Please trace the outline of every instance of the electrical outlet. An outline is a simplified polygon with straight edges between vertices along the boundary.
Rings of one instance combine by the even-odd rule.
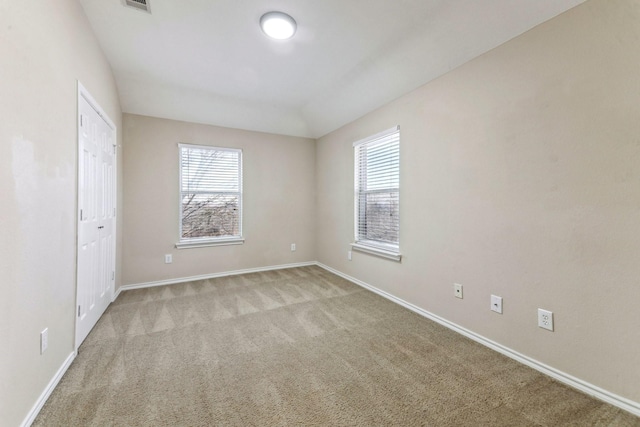
[[[538,309],[538,327],[552,331],[554,330],[553,319],[553,312],[546,310],[542,309]]]
[[[497,296],[495,295],[491,295],[491,310],[500,314],[502,314],[502,297]]]
[[[291,245],[291,250],[292,252],[296,251],[296,245],[297,244],[293,243]]]
[[[454,296],[461,299],[463,298],[463,286],[460,284],[454,283]]]
[[[165,264],[171,264],[172,262],[172,254],[165,254]]]
[[[352,251],[348,251],[347,254],[347,258],[350,262],[352,259]]]
[[[40,351],[42,355],[47,349],[48,347],[48,328],[45,328],[40,334]]]

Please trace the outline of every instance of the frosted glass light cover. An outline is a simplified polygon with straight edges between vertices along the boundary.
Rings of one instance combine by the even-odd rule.
[[[295,20],[290,16],[281,12],[270,12],[263,15],[260,20],[260,24],[262,29],[265,34],[272,38],[280,40],[288,39],[295,34],[297,26]]]

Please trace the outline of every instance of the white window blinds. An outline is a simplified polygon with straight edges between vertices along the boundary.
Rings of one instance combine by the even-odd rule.
[[[400,159],[400,150],[399,127],[395,127],[354,144],[355,150],[355,234],[356,244],[377,248],[395,254],[399,253],[399,233],[400,229],[399,212],[400,179],[399,175]]]
[[[224,240],[241,238],[242,212],[242,150],[235,149],[179,144],[180,156],[180,238],[181,242],[196,240]]]

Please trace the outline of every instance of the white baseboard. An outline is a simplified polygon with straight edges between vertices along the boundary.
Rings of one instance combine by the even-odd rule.
[[[259,272],[307,266],[317,265],[317,262],[313,261],[307,262],[262,267],[231,271],[194,276],[178,278],[135,284],[120,286],[114,294],[112,301],[115,301],[116,299],[122,291],[167,285],[208,279],[236,275]]]
[[[508,357],[532,368],[565,384],[612,405],[618,407],[640,417],[640,403],[631,400],[615,394],[552,367],[529,357],[456,324],[416,306],[364,282],[318,262],[317,265],[335,274],[375,293],[412,311],[467,337]]]
[[[77,355],[75,351],[68,356],[44,390],[34,405],[31,409],[22,423],[20,427],[30,427],[51,394]]]

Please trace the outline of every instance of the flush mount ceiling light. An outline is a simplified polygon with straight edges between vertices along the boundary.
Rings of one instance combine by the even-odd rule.
[[[278,12],[277,11],[265,13],[260,20],[260,25],[264,33],[270,37],[275,39],[282,40],[289,39],[295,34],[297,26],[296,21],[290,16],[282,12]]]

